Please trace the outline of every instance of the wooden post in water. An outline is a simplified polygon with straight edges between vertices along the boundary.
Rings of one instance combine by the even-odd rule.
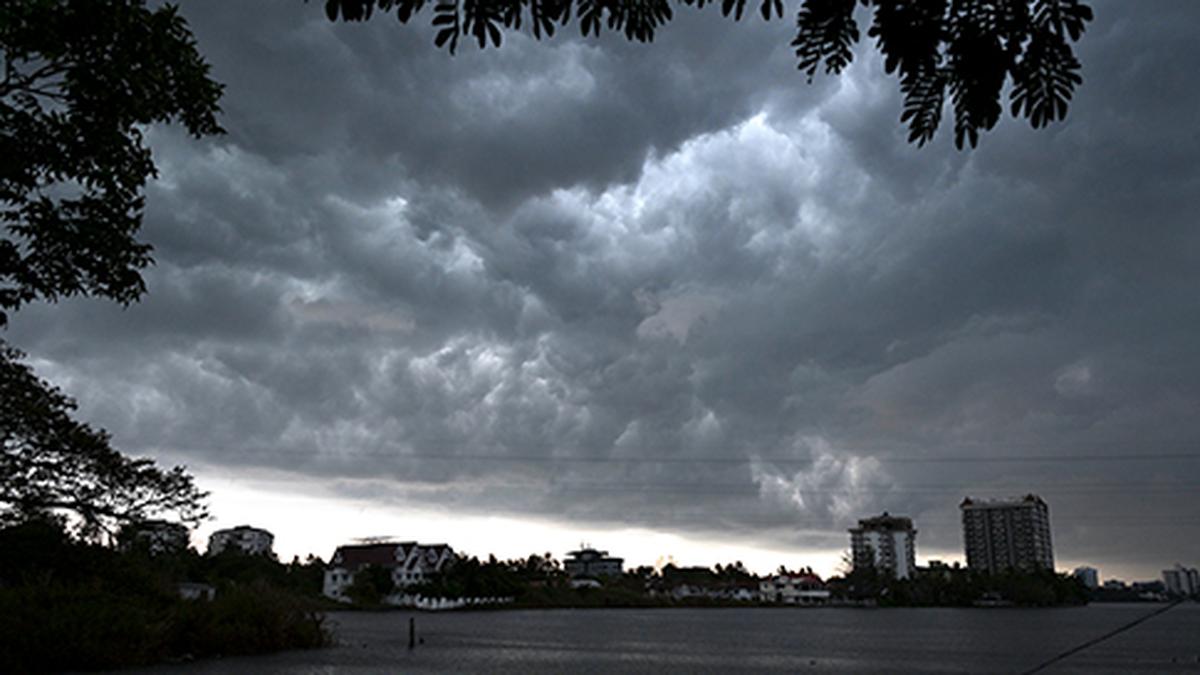
[[[416,642],[415,635],[415,617],[410,617],[409,624],[409,630],[408,649],[412,651],[415,647]]]

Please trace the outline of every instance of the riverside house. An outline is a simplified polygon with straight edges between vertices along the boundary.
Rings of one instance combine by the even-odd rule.
[[[618,577],[623,574],[623,558],[609,556],[608,551],[603,551],[584,545],[578,550],[569,552],[563,563],[564,571],[573,579],[585,578]]]
[[[802,573],[800,574],[777,574],[761,581],[759,588],[759,601],[767,603],[775,603],[793,605],[823,605],[829,602],[831,594],[819,577],[813,574]]]
[[[439,572],[454,559],[453,550],[446,544],[420,544],[413,542],[399,543],[376,543],[341,546],[336,550],[324,575],[323,592],[325,596],[344,602],[350,602],[344,591],[353,583],[355,574],[367,566],[374,566],[390,570],[392,580],[398,589],[424,582],[431,575]]]

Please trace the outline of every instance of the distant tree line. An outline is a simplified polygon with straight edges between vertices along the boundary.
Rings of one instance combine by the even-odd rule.
[[[829,581],[831,591],[847,599],[871,602],[880,606],[949,606],[966,607],[988,602],[1007,603],[1023,606],[1053,606],[1086,604],[1089,600],[1088,589],[1076,578],[1050,570],[1030,571],[1010,570],[995,575],[958,567],[944,567],[920,570],[910,578],[900,579],[869,566],[861,566]]]
[[[642,565],[619,576],[594,578],[595,586],[574,587],[560,562],[547,553],[509,560],[462,557],[422,584],[398,587],[386,568],[366,568],[357,573],[348,594],[360,607],[380,608],[389,596],[400,593],[431,598],[467,598],[500,597],[513,599],[512,607],[660,606],[758,603],[757,590],[761,577],[750,572],[741,562],[711,567],[680,567],[670,563],[660,569]],[[1028,606],[1053,606],[1086,604],[1090,596],[1083,584],[1071,576],[1047,571],[1031,572],[1013,571],[992,575],[954,566],[923,570],[909,579],[898,579],[870,567],[861,567],[825,581],[834,601],[882,606],[951,606],[966,607],[989,602]],[[811,567],[793,571],[781,566],[775,574],[816,576]],[[732,591],[741,588],[753,591],[753,600],[738,600]],[[683,586],[702,592],[698,595],[672,593]]]

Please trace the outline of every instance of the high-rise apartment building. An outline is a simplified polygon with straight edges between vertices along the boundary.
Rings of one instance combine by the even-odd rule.
[[[1082,566],[1076,568],[1073,572],[1073,577],[1081,581],[1087,589],[1095,590],[1100,586],[1098,569],[1088,566]]]
[[[1188,596],[1200,594],[1200,572],[1195,568],[1186,568],[1177,563],[1174,569],[1163,570],[1162,575],[1166,592],[1171,595]]]
[[[850,529],[852,558],[855,569],[873,568],[899,579],[909,578],[915,572],[915,540],[917,532],[914,528],[910,518],[891,516],[885,511],[881,516],[859,520],[858,527]]]
[[[973,570],[996,573],[1011,569],[1026,571],[1054,570],[1048,506],[1040,497],[1031,494],[1021,498],[1005,500],[982,500],[967,498],[960,505],[962,517],[964,545],[968,568]]]

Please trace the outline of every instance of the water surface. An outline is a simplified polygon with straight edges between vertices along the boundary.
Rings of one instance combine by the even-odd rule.
[[[242,672],[265,673],[421,673],[448,672],[597,673],[602,672],[685,673],[770,672],[1019,673],[1161,607],[1104,604],[1075,608],[1037,609],[861,609],[827,608],[645,609],[539,610],[430,613],[332,613],[341,644],[330,649],[218,660],[153,668],[143,672],[185,674]],[[1200,606],[1189,602],[1050,667],[1047,673],[1137,673],[1200,672]],[[425,641],[414,650],[408,650],[408,619],[415,616],[418,635]]]

